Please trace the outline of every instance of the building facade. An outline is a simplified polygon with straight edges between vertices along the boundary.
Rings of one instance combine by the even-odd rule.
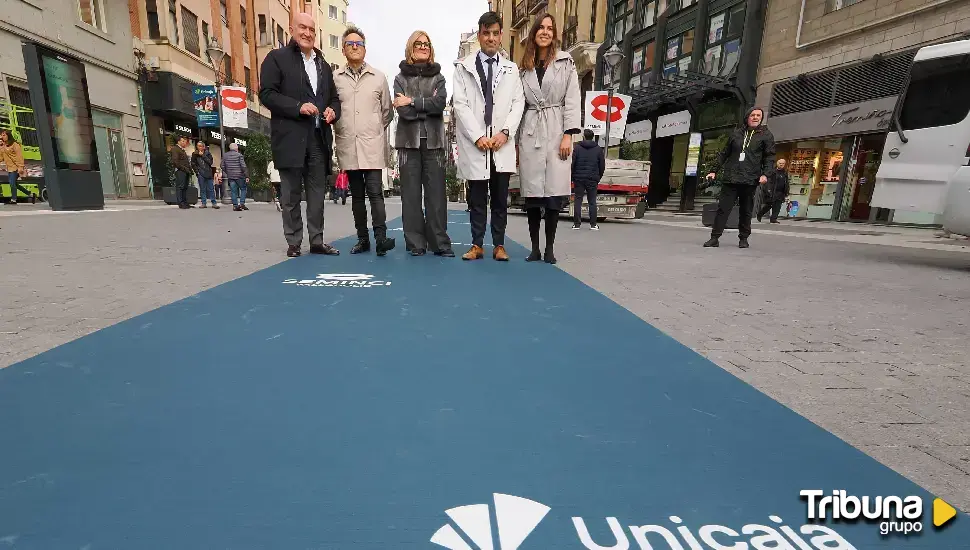
[[[896,100],[904,86],[914,54],[921,46],[970,37],[970,1],[955,0],[772,0],[768,10],[759,77],[758,104],[767,107],[767,122],[778,142],[778,157],[789,161],[793,204],[798,204],[794,216],[801,218],[929,224],[938,222],[933,214],[887,210],[869,207],[875,180]]]
[[[168,154],[176,132],[185,133],[208,144],[216,162],[220,161],[222,136],[217,129],[198,127],[191,89],[197,85],[211,85],[216,82],[217,74],[206,48],[214,38],[226,53],[218,69],[218,84],[246,87],[248,107],[246,129],[224,128],[226,145],[235,142],[244,149],[247,135],[254,132],[269,134],[269,112],[258,100],[260,66],[268,52],[290,43],[290,22],[293,14],[302,11],[312,14],[317,24],[318,45],[329,63],[338,68],[343,60],[339,47],[339,37],[346,25],[347,0],[134,0],[128,0],[130,20],[139,72],[143,84],[148,142],[152,160],[151,169],[156,181],[154,196],[161,197],[161,188],[169,184]]]
[[[85,66],[103,194],[109,198],[149,197],[148,179],[135,62],[131,49],[132,35],[127,23],[128,7],[124,0],[5,0],[0,25],[0,102],[0,126],[18,128],[28,166],[28,182],[44,180],[36,130],[37,120],[33,117],[22,44],[32,42],[80,60]]]
[[[621,154],[623,158],[651,161],[649,205],[673,204],[682,209],[694,209],[695,199],[706,202],[711,200],[716,188],[698,189],[698,182],[726,145],[729,134],[740,118],[746,106],[753,104],[757,89],[757,73],[767,0],[610,0],[607,39],[598,51],[597,90],[611,85],[621,93],[632,97],[627,124],[639,123],[644,141],[624,144]],[[624,53],[623,60],[610,72],[602,55],[614,44]]]

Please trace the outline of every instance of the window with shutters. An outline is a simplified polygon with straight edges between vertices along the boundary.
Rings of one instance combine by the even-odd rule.
[[[98,29],[103,32],[107,32],[107,28],[104,16],[104,9],[103,0],[78,0],[78,10],[79,18],[85,23]]]
[[[339,38],[335,35],[330,35],[330,47],[336,49],[340,49],[339,46]]]
[[[198,20],[197,16],[192,12],[183,6],[181,10],[182,22],[182,30],[184,37],[184,47],[188,52],[201,57],[201,50],[199,41]]]

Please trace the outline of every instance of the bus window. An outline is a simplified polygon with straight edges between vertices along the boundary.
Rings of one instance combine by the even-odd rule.
[[[925,128],[954,125],[964,120],[970,113],[970,54],[966,54],[914,62],[911,71],[911,79],[900,114],[900,125],[903,130],[915,130]]]

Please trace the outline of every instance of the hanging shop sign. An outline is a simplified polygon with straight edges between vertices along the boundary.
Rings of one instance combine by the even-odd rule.
[[[626,128],[625,139],[628,143],[633,143],[650,140],[652,135],[653,127],[652,121],[648,120],[638,122],[629,124]]]
[[[657,122],[656,133],[657,138],[672,136],[688,133],[690,128],[691,118],[689,111],[685,110],[679,112],[659,117]]]
[[[610,120],[610,137],[619,139],[623,138],[629,111],[632,100],[631,96],[619,94],[613,94],[611,101],[608,92],[602,91],[591,91],[586,93],[585,111],[585,128],[592,130],[594,134],[602,136],[605,132],[606,121],[608,116]]]
[[[220,91],[221,91],[224,126],[234,128],[248,128],[248,99],[245,87],[223,86]]]
[[[200,128],[205,127],[219,127],[219,114],[216,86],[194,86],[192,90],[194,108],[196,114],[197,124]]]

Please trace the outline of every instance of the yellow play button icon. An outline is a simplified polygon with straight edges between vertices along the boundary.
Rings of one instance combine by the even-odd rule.
[[[941,499],[937,497],[933,502],[933,520],[934,526],[939,527],[945,524],[956,516],[956,510],[950,505]]]

